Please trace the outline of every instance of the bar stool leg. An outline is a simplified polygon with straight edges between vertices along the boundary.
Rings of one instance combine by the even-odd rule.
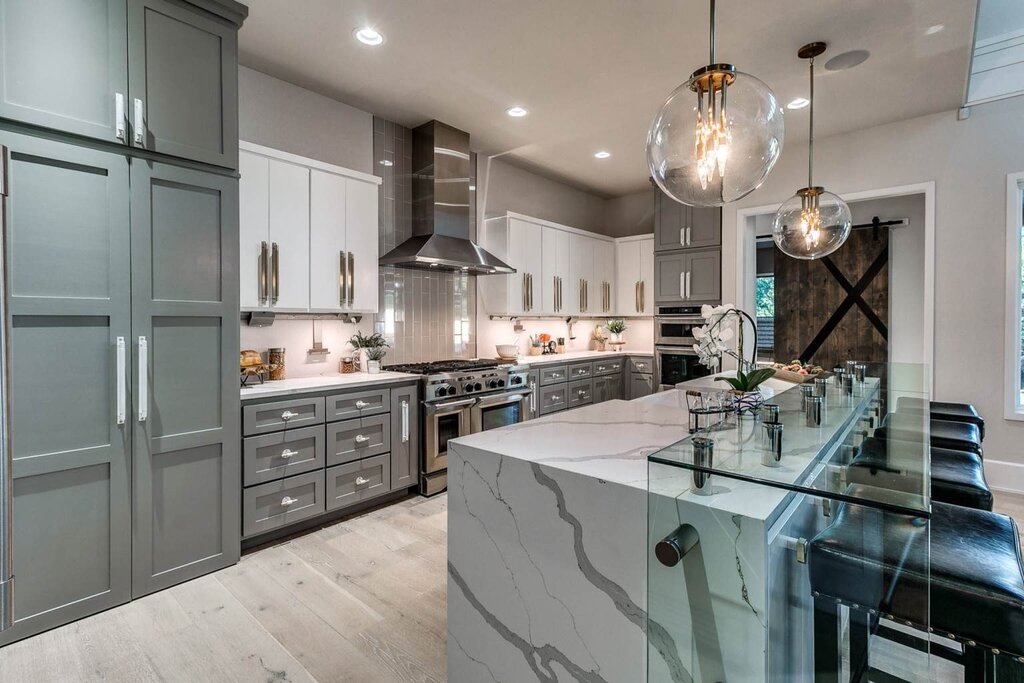
[[[814,683],[839,683],[840,677],[839,634],[839,618],[838,606],[834,600],[822,597],[815,597],[814,604],[813,629],[814,633]]]
[[[987,683],[995,678],[989,674],[994,673],[994,658],[988,649],[964,644],[964,683]]]
[[[849,623],[849,639],[850,657],[851,683],[867,683],[869,668],[869,641],[872,623],[868,613],[858,609],[849,609],[850,616]]]

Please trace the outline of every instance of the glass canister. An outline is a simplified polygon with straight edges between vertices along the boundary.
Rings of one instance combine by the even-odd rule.
[[[341,359],[339,368],[339,372],[343,374],[350,374],[356,372],[356,366],[355,359],[349,355]]]
[[[268,362],[272,367],[269,374],[269,381],[282,380],[286,378],[285,355],[285,349],[282,347],[268,349]]]

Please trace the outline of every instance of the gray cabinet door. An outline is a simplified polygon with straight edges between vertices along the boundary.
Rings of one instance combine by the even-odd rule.
[[[718,302],[721,298],[721,252],[718,248],[709,250],[695,251],[688,253],[688,266],[689,278],[687,294],[687,301],[702,302]]]
[[[540,415],[546,415],[564,410],[568,405],[568,385],[564,384],[555,385],[541,388],[538,403]]]
[[[126,0],[0,0],[0,117],[109,141],[117,141],[115,97],[120,93],[127,107],[128,85],[126,15]]]
[[[414,486],[418,483],[419,469],[419,414],[418,385],[391,388],[391,446],[390,489],[395,490]]]
[[[128,390],[131,381],[130,350],[130,311],[128,162],[124,157],[0,131],[0,144],[8,147],[9,196],[6,200],[9,306],[12,326],[10,344],[13,481],[13,558],[17,584],[14,599],[15,625],[0,636],[0,646],[130,600],[131,501],[129,456],[132,431]],[[118,384],[118,338],[125,340],[124,383]],[[118,405],[124,405],[125,420],[119,424]]]
[[[237,30],[235,26],[215,18],[185,4],[166,0],[132,0],[128,6],[128,59],[131,99],[130,111],[135,135],[142,134],[143,140],[140,146],[152,151],[230,168],[237,168],[238,158],[237,137]],[[135,121],[134,108],[136,99],[141,102],[144,117],[141,126]]]
[[[631,400],[643,397],[654,393],[653,375],[636,373],[631,373],[630,378],[630,384],[629,397]]]
[[[572,364],[568,366],[568,379],[569,381],[587,378],[592,376],[594,371],[593,364],[594,363],[589,362],[583,363]]]
[[[554,384],[563,383],[567,380],[567,366],[563,365],[541,365],[538,371],[539,375],[539,382],[541,386],[546,386]]]
[[[385,387],[328,396],[326,400],[327,421],[332,421],[364,417],[386,413],[390,411],[391,405],[390,389]]]
[[[244,492],[242,500],[243,513],[242,518],[244,536],[249,537],[287,526],[310,518],[325,512],[325,474],[323,469],[247,488]]]
[[[568,407],[573,408],[592,403],[593,399],[593,379],[586,379],[568,383]]]
[[[137,597],[235,563],[239,559],[240,469],[239,402],[237,356],[239,345],[238,306],[238,181],[228,177],[134,159],[131,170],[132,252],[132,343],[138,375],[134,384],[136,412],[133,464],[133,595]]]
[[[679,249],[684,247],[685,234],[683,230],[689,223],[690,207],[675,201],[656,188],[655,193],[655,251],[669,251]]]
[[[716,247],[721,245],[721,230],[722,208],[690,207],[690,218],[687,248],[697,248]]]
[[[388,493],[391,489],[390,461],[387,455],[380,455],[326,469],[326,507],[328,511],[342,508],[355,503]]]
[[[685,301],[685,288],[683,276],[687,268],[688,258],[686,252],[676,252],[655,255],[655,302],[660,303],[677,303]]]
[[[391,444],[391,420],[389,414],[385,414],[328,424],[326,429],[327,441],[327,465],[332,466],[364,458],[389,452]]]
[[[243,485],[248,486],[284,478],[289,476],[323,468],[325,464],[325,431],[322,425],[313,426],[268,434],[248,437],[243,440]]]
[[[325,401],[324,397],[304,397],[302,398],[247,405],[242,407],[243,434],[247,436],[303,427],[324,423]]]
[[[606,396],[605,400],[621,400],[626,398],[624,390],[623,373],[612,376],[608,376],[607,381]]]

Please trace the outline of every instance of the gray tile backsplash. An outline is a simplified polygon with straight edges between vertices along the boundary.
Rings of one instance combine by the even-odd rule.
[[[446,272],[433,272],[384,266],[380,268],[380,309],[374,320],[375,330],[385,335],[392,347],[384,364],[403,363],[454,358],[471,358],[476,356],[476,276]],[[382,255],[412,236],[412,130],[375,116],[373,123],[374,173],[382,178],[379,207],[380,251]],[[475,193],[471,192],[470,216],[475,216]],[[382,164],[386,159],[391,165]]]

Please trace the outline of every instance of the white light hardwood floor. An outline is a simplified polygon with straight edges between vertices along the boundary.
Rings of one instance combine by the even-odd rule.
[[[307,682],[442,683],[445,679],[447,497],[443,494],[430,499],[412,498],[247,555],[235,566],[0,649],[0,681],[22,683],[78,681],[179,681],[191,683],[238,682]]]

